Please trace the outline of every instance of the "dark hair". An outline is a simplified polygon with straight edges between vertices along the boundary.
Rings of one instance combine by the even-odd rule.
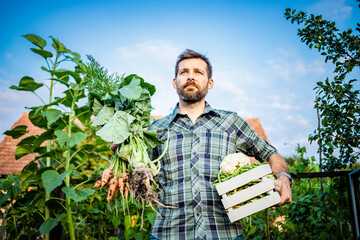
[[[179,55],[177,61],[176,60],[175,72],[175,76],[176,78],[178,73],[179,67],[179,63],[184,60],[186,59],[190,59],[197,58],[202,59],[207,65],[207,73],[209,80],[212,76],[212,66],[208,58],[204,55],[190,49],[186,49],[184,52]]]

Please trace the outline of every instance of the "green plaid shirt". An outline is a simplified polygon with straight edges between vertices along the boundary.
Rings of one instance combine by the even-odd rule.
[[[189,117],[181,113],[177,105],[173,112],[164,118],[154,122],[150,129],[157,129],[158,137],[166,142],[169,128],[170,134],[167,151],[161,162],[162,166],[161,172],[158,176],[161,190],[159,194],[159,199],[163,204],[178,207],[173,209],[159,207],[159,212],[162,218],[157,215],[152,227],[151,234],[158,239],[209,239],[234,239],[243,233],[239,222],[230,223],[222,204],[220,197],[213,186],[222,160],[225,156],[237,152],[242,152],[249,156],[253,156],[260,161],[267,161],[272,154],[276,153],[276,149],[257,136],[247,123],[234,112],[213,109],[206,103],[205,110],[198,118],[194,125]],[[150,157],[155,158],[163,152],[165,144],[161,144],[150,153]]]

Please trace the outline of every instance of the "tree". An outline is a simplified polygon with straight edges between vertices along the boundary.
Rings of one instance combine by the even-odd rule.
[[[319,126],[309,137],[310,142],[316,141],[319,145],[320,163],[320,168],[327,170],[335,170],[356,163],[360,153],[360,124],[359,89],[353,88],[358,79],[348,79],[347,75],[355,69],[359,69],[360,65],[360,25],[358,22],[355,34],[351,28],[342,32],[335,26],[335,22],[322,19],[321,15],[317,16],[300,11],[292,10],[288,8],[285,12],[285,18],[293,23],[304,26],[297,31],[301,41],[311,48],[316,48],[321,54],[325,56],[325,62],[331,61],[335,65],[333,81],[328,78],[324,81],[317,82],[315,89],[316,93],[315,107],[318,113]]]

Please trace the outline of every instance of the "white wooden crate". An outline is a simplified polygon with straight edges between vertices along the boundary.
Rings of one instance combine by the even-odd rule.
[[[226,210],[228,210],[228,215],[231,222],[236,221],[253,214],[257,212],[273,206],[281,201],[280,196],[277,192],[274,191],[275,185],[273,180],[265,176],[272,173],[272,171],[268,163],[257,167],[235,177],[223,182],[216,185],[217,192],[222,196],[222,202]],[[261,179],[262,181],[252,186],[229,196],[226,194],[242,186],[247,184],[252,181],[257,179]],[[237,208],[232,208],[236,205],[251,199],[268,191],[269,195]]]

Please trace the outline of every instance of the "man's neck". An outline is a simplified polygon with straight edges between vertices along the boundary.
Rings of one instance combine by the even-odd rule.
[[[194,125],[195,123],[197,118],[204,112],[205,108],[205,99],[203,99],[197,102],[191,103],[185,102],[181,99],[179,99],[179,109],[181,113],[186,114],[188,115]]]

